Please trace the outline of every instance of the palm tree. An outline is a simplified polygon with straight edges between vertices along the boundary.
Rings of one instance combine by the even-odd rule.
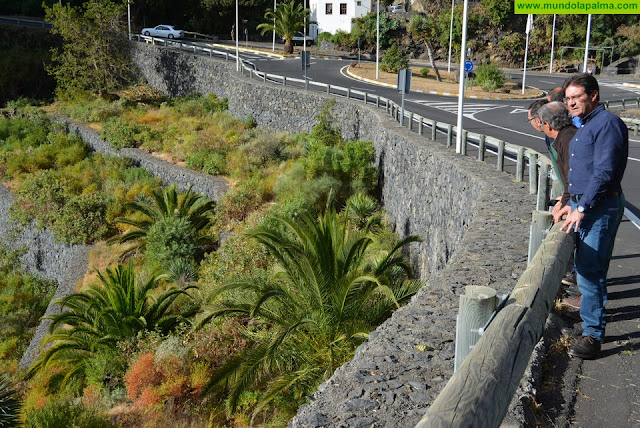
[[[266,389],[253,413],[253,418],[275,397],[293,388],[306,394],[331,375],[335,369],[350,359],[357,346],[368,337],[369,333],[420,288],[420,282],[407,280],[409,269],[399,251],[404,245],[420,240],[414,235],[399,241],[390,251],[372,254],[374,236],[368,228],[360,232],[349,224],[347,213],[337,214],[330,201],[324,213],[315,220],[309,215],[302,215],[300,221],[275,218],[291,233],[273,232],[261,226],[249,234],[269,249],[278,262],[272,277],[266,280],[240,280],[223,285],[216,294],[227,298],[216,305],[201,321],[201,325],[216,317],[227,315],[240,315],[248,318],[252,330],[247,332],[253,343],[216,372],[204,390],[208,394],[221,385],[228,385],[227,411],[232,414],[243,391],[266,385]]]
[[[19,426],[20,416],[20,409],[21,405],[20,401],[17,397],[16,391],[12,389],[11,385],[7,377],[4,374],[0,379],[0,427],[15,427]]]
[[[136,336],[139,331],[148,330],[171,331],[183,318],[180,314],[170,314],[169,307],[179,295],[188,295],[187,290],[196,287],[192,284],[181,288],[170,287],[156,298],[152,296],[155,286],[167,275],[153,275],[144,283],[137,282],[132,259],[127,265],[120,265],[113,269],[107,268],[105,272],[97,272],[101,285],[91,285],[86,291],[58,299],[55,303],[61,306],[61,313],[44,317],[52,320],[48,335],[41,345],[42,349],[51,344],[38,358],[30,370],[30,376],[40,370],[55,366],[61,366],[65,374],[63,382],[75,377],[82,377],[87,364],[91,363],[91,356],[103,350],[115,350],[118,341]]]
[[[434,71],[438,82],[442,81],[439,71],[435,63],[433,41],[436,40],[438,35],[436,23],[432,17],[419,14],[411,14],[407,28],[408,32],[416,39],[422,39],[425,45],[431,66]]]
[[[214,241],[212,236],[206,234],[206,230],[211,226],[213,220],[211,215],[215,208],[215,202],[207,199],[201,195],[194,193],[190,187],[185,194],[179,195],[174,185],[152,192],[152,201],[136,201],[127,203],[126,207],[135,212],[142,214],[144,218],[140,220],[134,217],[122,217],[115,219],[118,223],[134,226],[119,237],[112,238],[110,242],[126,243],[130,242],[135,243],[123,253],[123,257],[129,255],[138,250],[145,250],[151,235],[162,235],[167,228],[177,230],[181,236],[166,237],[183,244],[182,245],[195,248],[201,253],[194,256],[200,256],[205,252],[213,248]]]
[[[282,4],[276,8],[275,12],[268,8],[264,16],[266,22],[258,25],[257,29],[261,31],[261,35],[274,31],[279,35],[285,39],[284,50],[285,53],[293,53],[293,37],[295,32],[303,30],[305,19],[310,23],[310,13],[309,9],[305,9],[301,3],[296,4],[293,0],[291,2]]]

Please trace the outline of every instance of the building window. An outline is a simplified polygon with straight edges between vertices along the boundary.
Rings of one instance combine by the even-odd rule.
[[[326,10],[325,8],[326,15],[331,15],[332,13],[332,3],[328,3],[324,6],[326,6]]]
[[[341,3],[340,6],[340,14],[342,15],[346,15],[347,13],[347,4],[345,3]]]
[[[358,1],[356,2],[357,6],[362,6],[362,2],[360,1]]]

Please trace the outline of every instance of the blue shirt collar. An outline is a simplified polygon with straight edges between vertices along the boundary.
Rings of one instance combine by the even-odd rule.
[[[594,110],[587,114],[584,118],[580,118],[580,122],[582,126],[585,124],[599,113],[605,109],[605,108],[604,104],[600,103]]]

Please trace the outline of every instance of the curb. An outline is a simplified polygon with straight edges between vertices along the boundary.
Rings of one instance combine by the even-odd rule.
[[[281,59],[290,58],[300,58],[300,54],[298,53],[289,54],[277,53],[260,49],[243,47],[238,46],[238,49],[240,52],[244,52],[267,56]],[[312,54],[311,57],[313,59],[342,59],[342,57],[333,55],[318,55]],[[212,43],[211,46],[227,50],[231,50],[235,51],[235,47],[229,45],[216,43]]]
[[[350,67],[347,70],[347,74],[355,79],[376,85],[381,86],[393,88],[397,88],[397,85],[394,85],[377,81],[373,79],[365,78],[351,72]],[[541,97],[514,98],[494,97],[487,97],[471,95],[466,95],[463,97],[468,99],[495,100],[524,100],[537,99]],[[433,91],[412,90],[412,92],[423,93],[427,94],[453,97],[457,97],[459,95],[456,93]]]
[[[634,83],[622,82],[622,85],[628,87],[636,88],[640,88],[640,84],[636,83]]]

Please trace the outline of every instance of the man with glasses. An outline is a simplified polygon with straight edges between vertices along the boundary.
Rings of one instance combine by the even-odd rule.
[[[582,334],[569,348],[569,355],[587,359],[596,357],[600,350],[605,331],[605,308],[607,301],[606,279],[616,234],[624,209],[625,201],[621,186],[628,155],[628,131],[626,125],[615,115],[605,110],[604,105],[599,103],[599,88],[596,78],[583,72],[568,79],[563,86],[565,90],[565,103],[572,116],[580,118],[580,125],[569,146],[569,171],[568,176],[571,210],[560,230],[576,231],[576,245],[575,258],[578,286],[581,293],[580,315],[582,319]]]

